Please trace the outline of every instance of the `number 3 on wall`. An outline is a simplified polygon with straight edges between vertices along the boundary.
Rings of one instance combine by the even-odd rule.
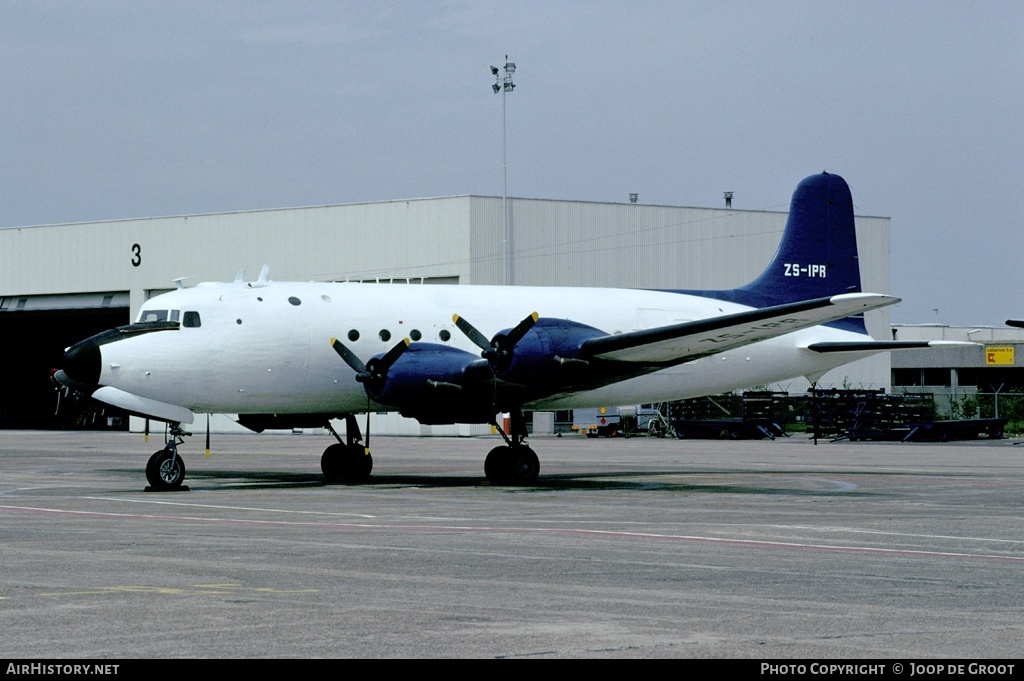
[[[140,244],[136,243],[132,245],[132,251],[134,255],[130,263],[135,267],[141,266],[141,248]]]

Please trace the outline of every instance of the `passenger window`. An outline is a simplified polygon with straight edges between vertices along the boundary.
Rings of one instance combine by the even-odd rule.
[[[183,327],[192,328],[197,328],[201,326],[201,322],[199,313],[195,311],[186,311],[184,314],[182,323]]]

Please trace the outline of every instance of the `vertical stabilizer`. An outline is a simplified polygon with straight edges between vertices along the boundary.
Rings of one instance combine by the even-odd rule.
[[[846,293],[861,292],[861,285],[852,197],[848,185],[841,176],[823,172],[806,178],[797,186],[792,198],[787,224],[777,251],[769,266],[753,281],[736,289],[717,291],[701,291],[692,293],[757,307],[764,307]],[[844,319],[831,325],[866,333],[862,317]]]

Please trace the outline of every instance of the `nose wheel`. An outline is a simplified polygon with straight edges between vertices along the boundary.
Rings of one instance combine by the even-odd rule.
[[[184,442],[184,436],[191,434],[183,431],[176,423],[170,430],[170,436],[165,448],[154,453],[147,464],[146,469],[146,476],[152,490],[157,491],[173,491],[181,489],[186,474],[186,470],[183,460],[177,452],[177,446]]]
[[[185,475],[185,466],[183,460],[176,452],[169,449],[162,449],[153,454],[146,467],[146,475],[151,488],[158,491],[173,491],[181,488]]]

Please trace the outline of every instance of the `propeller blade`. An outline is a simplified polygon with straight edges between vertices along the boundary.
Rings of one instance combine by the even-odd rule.
[[[497,349],[504,350],[509,350],[517,344],[535,324],[539,318],[538,312],[533,312],[524,319],[504,336],[497,336],[490,341],[467,320],[457,314],[453,315],[453,320],[457,327],[476,345],[486,352],[492,352]],[[501,349],[497,347],[500,343]]]
[[[533,312],[505,334],[499,333],[489,340],[466,320],[457,314],[453,315],[453,320],[458,328],[475,344],[482,349],[481,356],[489,361],[493,372],[500,373],[506,370],[510,364],[515,347],[536,323],[539,318],[538,312]]]
[[[336,338],[331,338],[331,345],[337,353],[357,374],[367,374],[367,368],[356,355]]]
[[[467,320],[455,313],[452,318],[457,327],[476,345],[482,350],[489,350],[491,346],[490,340],[480,332]]]
[[[368,364],[364,364],[354,353],[336,338],[331,338],[331,345],[337,353],[356,373],[356,381],[367,385],[367,390],[377,396],[383,391],[385,379],[390,368],[404,353],[408,348],[411,341],[407,338],[403,339],[383,356],[369,360]]]
[[[538,313],[534,312],[523,320],[506,334],[498,334],[491,340],[491,347],[483,352],[482,356],[488,359],[494,371],[502,374],[511,364],[515,347],[535,324],[539,317]]]
[[[387,370],[401,357],[408,348],[411,342],[410,338],[404,338],[397,344],[383,357],[376,366],[383,368],[383,373],[386,374]]]
[[[523,320],[507,334],[505,338],[510,348],[514,347],[526,334],[534,325],[539,318],[538,312],[533,312]]]

